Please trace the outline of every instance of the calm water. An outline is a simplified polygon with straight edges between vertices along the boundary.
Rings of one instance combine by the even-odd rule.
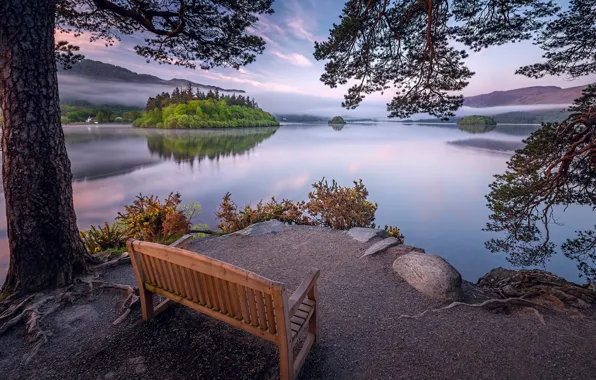
[[[242,204],[273,196],[298,200],[305,198],[312,183],[323,177],[334,178],[342,185],[350,185],[352,180],[362,178],[370,192],[369,199],[378,203],[377,223],[398,225],[402,230],[408,244],[425,248],[427,252],[441,255],[454,265],[467,280],[475,281],[494,266],[508,266],[504,256],[490,254],[482,243],[491,235],[482,231],[488,216],[485,197],[493,174],[503,172],[510,154],[477,148],[512,149],[535,128],[530,126],[500,126],[494,131],[461,131],[454,125],[421,125],[393,123],[349,124],[338,131],[326,125],[285,125],[277,129],[257,129],[233,131],[190,131],[136,130],[126,126],[79,126],[66,128],[67,145],[74,176],[74,200],[80,228],[113,220],[117,213],[139,193],[163,196],[178,190],[186,201],[196,200],[203,206],[203,212],[195,221],[217,227],[214,212],[226,192],[231,192],[234,202]],[[553,231],[559,241],[572,231],[589,226],[590,210],[575,208],[567,211],[560,220],[564,224]],[[577,280],[576,265],[562,257],[555,257],[546,268],[572,280]],[[8,264],[6,227],[3,208],[0,212],[0,281],[3,281]]]

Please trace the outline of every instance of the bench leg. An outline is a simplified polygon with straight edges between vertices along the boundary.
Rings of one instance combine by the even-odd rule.
[[[147,321],[151,320],[154,316],[154,311],[153,294],[149,291],[143,287],[143,288],[139,289],[141,303],[141,307],[142,315],[143,320]]]
[[[290,343],[283,341],[277,346],[279,347],[280,361],[280,380],[294,380],[293,349]]]
[[[313,347],[319,343],[319,316],[318,318],[319,313],[318,308],[319,308],[318,301],[318,295],[317,284],[315,283],[309,291],[308,298],[315,302],[314,311],[309,321],[309,327],[308,329],[309,333],[314,335]]]

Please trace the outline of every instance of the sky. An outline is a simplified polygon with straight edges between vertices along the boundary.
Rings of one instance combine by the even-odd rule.
[[[315,41],[325,41],[334,22],[338,22],[345,0],[276,0],[273,6],[275,14],[262,16],[251,32],[260,36],[266,41],[266,49],[263,55],[258,56],[256,62],[237,70],[226,68],[217,68],[208,71],[148,63],[134,52],[135,39],[127,38],[107,48],[102,41],[89,42],[87,34],[75,39],[71,36],[58,36],[81,45],[81,52],[88,58],[118,65],[139,73],[153,74],[165,79],[180,78],[221,87],[243,89],[256,98],[262,108],[278,113],[304,113],[326,115],[338,113],[342,115],[358,117],[367,116],[383,116],[387,114],[385,105],[394,94],[391,90],[368,96],[357,111],[347,111],[339,107],[347,87],[332,89],[324,85],[319,79],[324,70],[324,62],[316,61],[313,56]],[[547,77],[537,80],[513,74],[518,67],[541,61],[542,51],[530,42],[488,48],[478,53],[471,53],[466,65],[476,73],[463,93],[466,97],[494,91],[541,85],[554,85],[562,87],[571,87],[596,82],[596,76],[589,76],[573,81],[560,77]]]

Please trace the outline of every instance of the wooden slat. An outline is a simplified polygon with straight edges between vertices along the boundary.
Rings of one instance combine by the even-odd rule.
[[[255,327],[258,327],[259,325],[257,313],[256,298],[255,291],[252,289],[247,289],[248,297],[247,296],[248,301],[248,305],[250,309],[251,319],[251,325]]]
[[[149,290],[154,293],[168,298],[174,301],[189,307],[202,313],[223,321],[231,325],[244,330],[252,334],[263,338],[272,342],[277,343],[279,339],[277,335],[273,335],[268,332],[244,323],[219,312],[203,306],[176,295],[160,288],[148,285]]]
[[[231,302],[233,314],[233,317],[238,320],[242,320],[243,316],[242,315],[239,296],[238,292],[238,288],[237,284],[232,283],[228,283],[229,290],[229,294]]]
[[[158,260],[160,266],[164,281],[164,285],[163,288],[172,292],[172,293],[176,293],[175,292],[173,284],[167,262],[163,260]]]
[[[141,261],[143,266],[145,277],[144,281],[148,281],[156,285],[155,281],[155,277],[153,274],[149,265],[147,256],[140,254]]]
[[[264,295],[261,291],[256,291],[256,299],[258,310],[259,318],[259,322],[260,328],[264,330],[268,330],[267,321],[265,314]]]
[[[305,312],[301,310],[297,310],[295,314],[293,315],[295,316],[302,319],[307,319],[308,313]]]
[[[213,276],[205,275],[204,278],[205,278],[209,294],[211,303],[212,303],[212,308],[217,311],[219,311],[221,307],[220,306],[218,297],[216,295],[215,285]]]
[[[171,283],[171,289],[176,295],[180,295],[181,293],[179,287],[178,288],[177,276],[174,270],[175,266],[174,264],[170,262],[164,261],[165,265],[166,264],[170,279]]]
[[[211,297],[209,293],[209,289],[205,275],[199,272],[196,272],[198,277],[199,283],[202,290],[201,292],[203,295],[205,303],[206,306],[212,308],[213,304],[210,297]]]
[[[242,319],[245,323],[250,324],[251,320],[247,303],[248,302],[247,297],[248,297],[246,288],[243,286],[238,286],[240,305],[242,313]]]
[[[143,255],[149,262],[152,268],[155,275],[155,282],[154,284],[158,286],[163,288],[163,275],[161,271],[161,269],[158,265],[157,261],[154,257]]]
[[[183,277],[183,281],[188,293],[188,298],[195,302],[199,302],[198,292],[197,291],[193,280],[192,275],[190,270],[184,267],[180,267]]]
[[[176,266],[177,271],[179,275],[179,282],[185,296],[187,298],[190,300],[194,301],[193,296],[190,285],[190,283],[187,278],[186,274],[186,270],[188,270],[184,267]]]
[[[220,308],[220,312],[227,314],[228,309],[226,308],[228,307],[227,303],[225,299],[224,288],[220,279],[216,277],[213,277],[214,283],[215,284],[216,296],[218,299],[219,306]]]
[[[170,247],[154,243],[132,240],[132,245],[135,251],[151,256],[156,257],[162,260],[223,279],[235,283],[271,294],[274,289],[280,289],[283,284],[268,279],[251,272],[235,266],[203,255],[197,254],[178,248]]]
[[[265,300],[267,316],[267,321],[269,332],[274,335],[277,331],[276,323],[274,313],[274,309],[271,295],[269,294],[265,294]]]
[[[203,305],[206,305],[206,301],[205,297],[201,283],[199,279],[199,274],[198,272],[189,270],[193,283],[196,293],[199,299],[199,303]]]

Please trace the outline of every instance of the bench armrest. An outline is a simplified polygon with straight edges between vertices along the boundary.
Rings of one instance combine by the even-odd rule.
[[[308,276],[304,279],[298,288],[293,293],[290,297],[288,301],[290,310],[289,311],[289,315],[292,316],[295,314],[304,299],[311,288],[315,285],[320,273],[320,270],[314,268],[309,271]]]

